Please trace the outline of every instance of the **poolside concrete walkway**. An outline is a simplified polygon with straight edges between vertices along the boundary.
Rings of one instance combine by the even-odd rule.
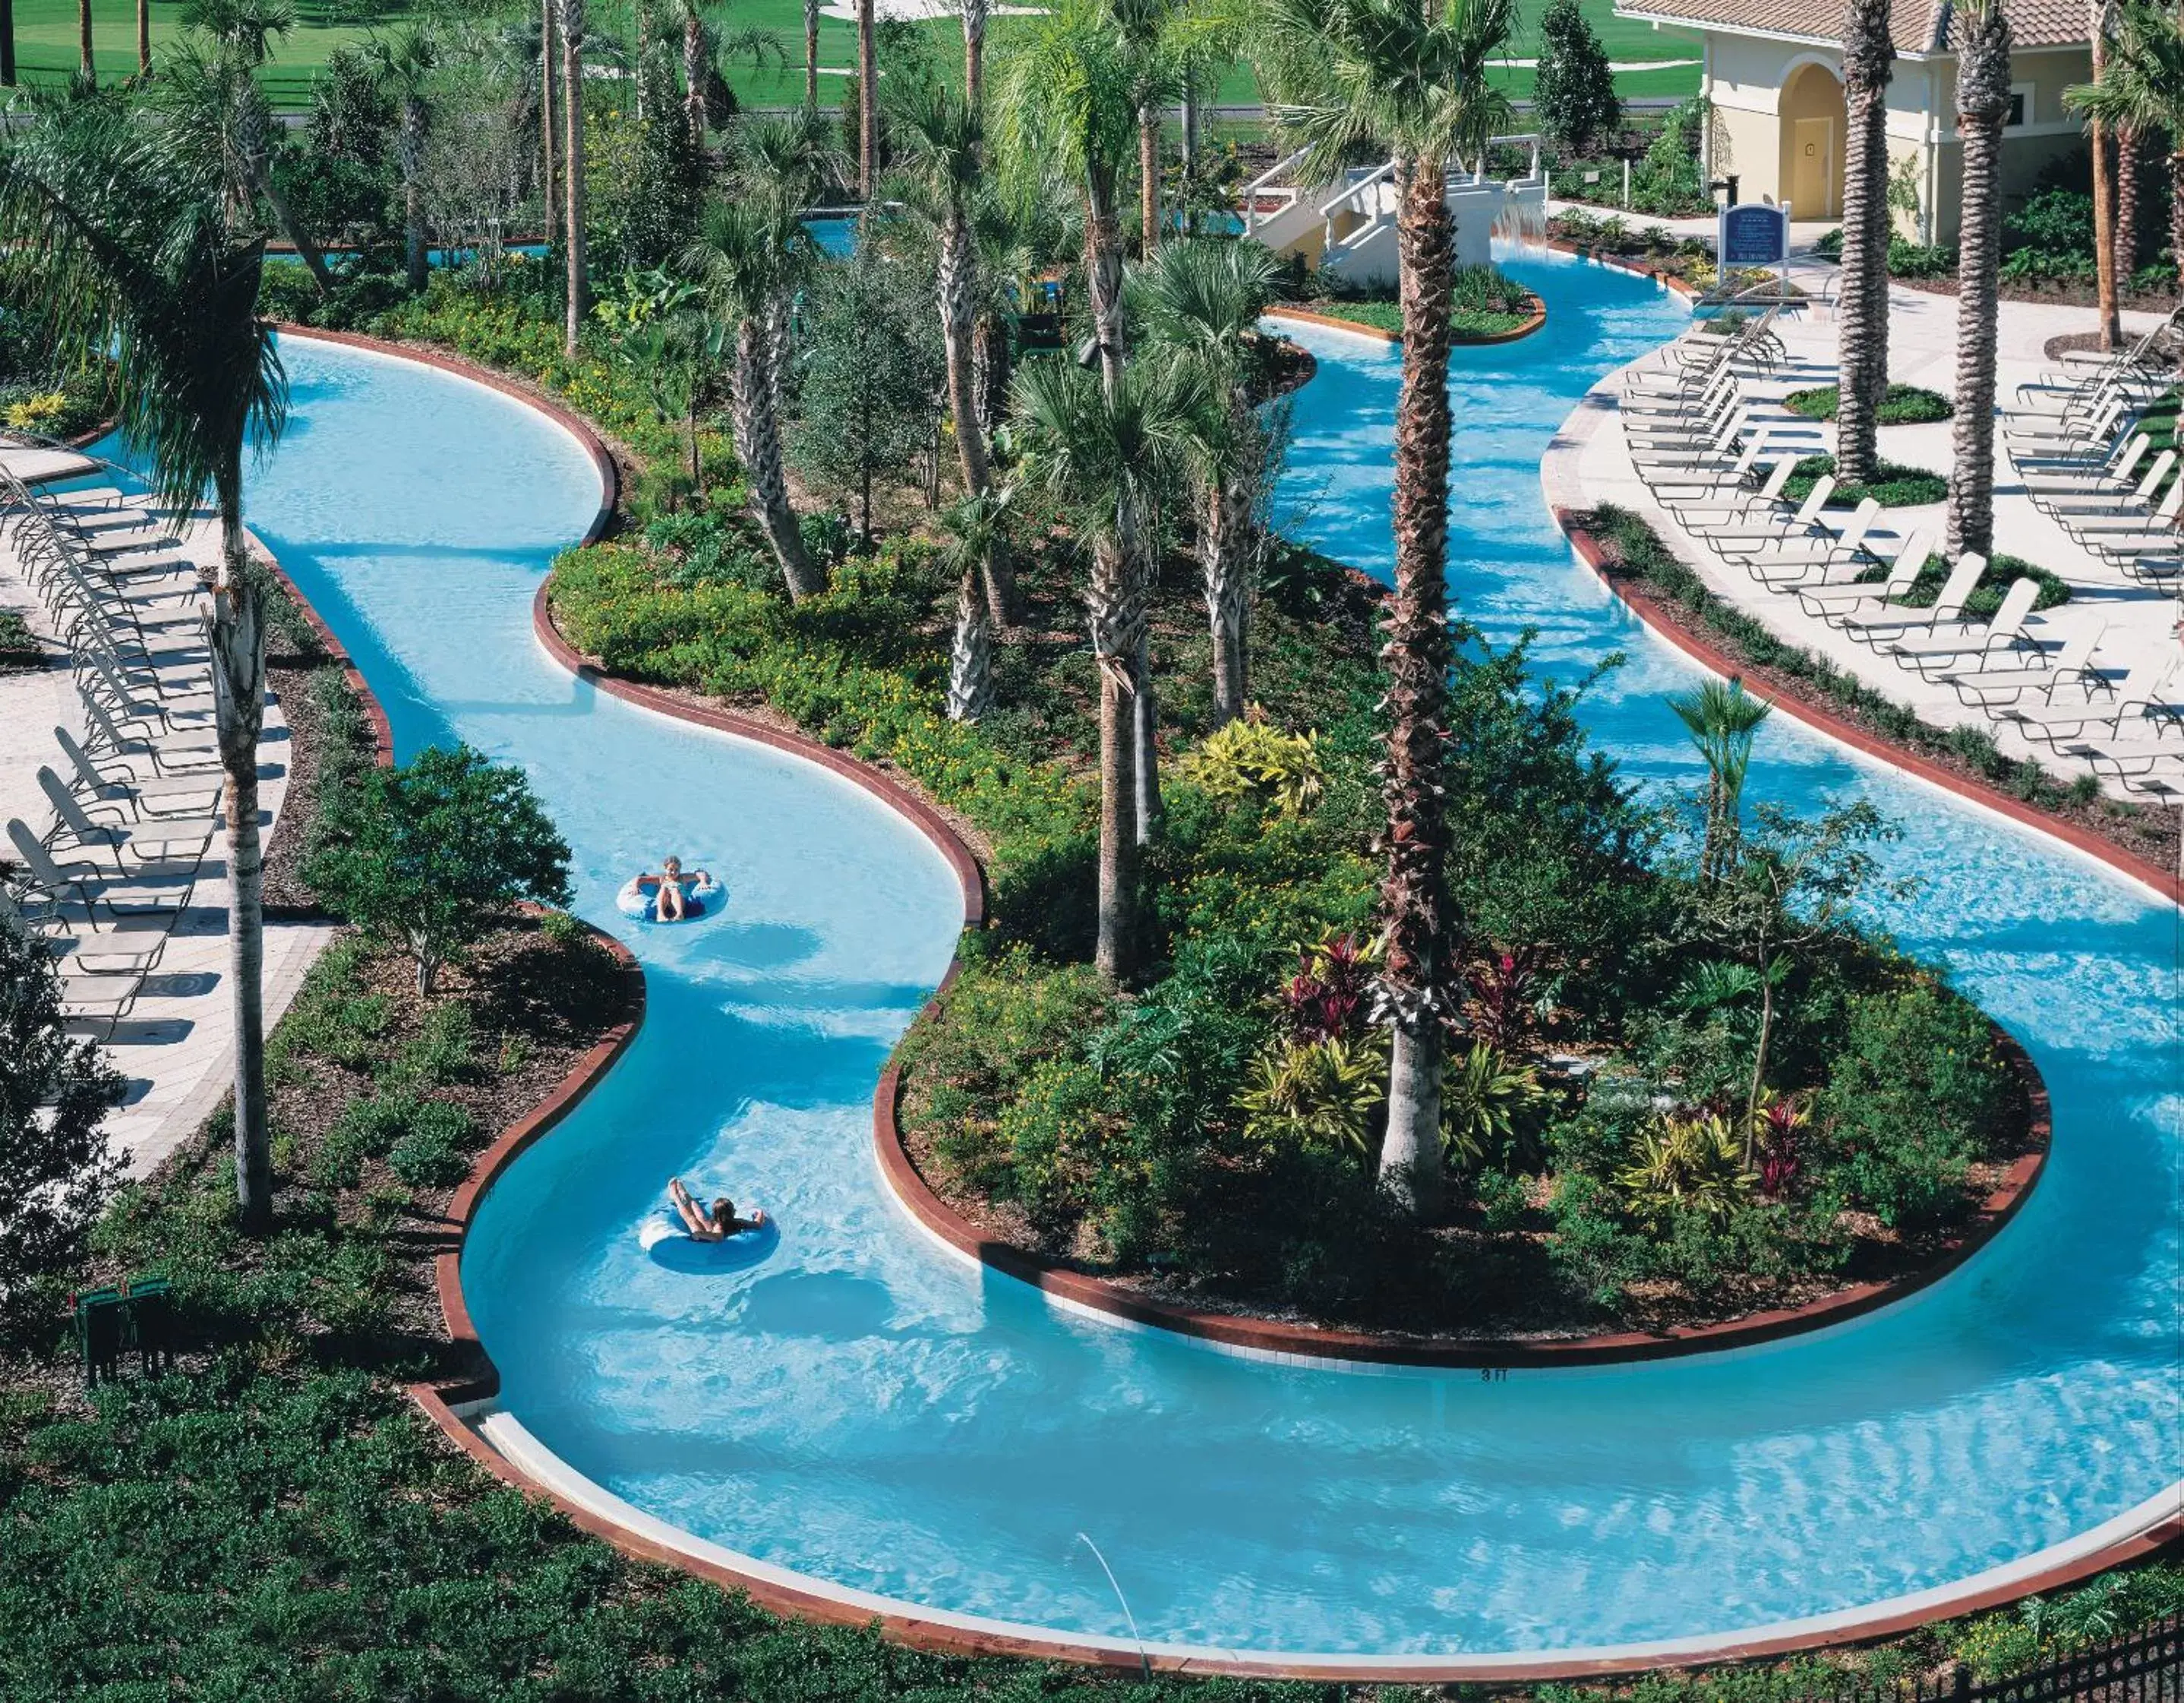
[[[1936,725],[1983,726],[2009,755],[2034,757],[2065,779],[2092,771],[2086,765],[2030,743],[2006,725],[1962,704],[1948,684],[1927,680],[1803,613],[1793,593],[1767,589],[1685,530],[1654,498],[1635,469],[1622,428],[1619,370],[1603,376],[1563,425],[1542,461],[1542,482],[1550,504],[1580,509],[1610,503],[1641,515],[1716,594]],[[1996,548],[2049,570],[2072,585],[2070,602],[2030,618],[2028,636],[2053,645],[2092,623],[2103,626],[2096,660],[2113,678],[2173,640],[2178,604],[2166,594],[2133,583],[2075,541],[2030,500],[2006,456],[1997,448]],[[1890,292],[1891,378],[1950,395],[1955,387],[1956,298],[1896,287]],[[2000,307],[1999,395],[2006,409],[2017,387],[2053,370],[2042,353],[2049,338],[2095,329],[2092,309],[2006,301]],[[1831,309],[1816,303],[1779,321],[1791,369],[1751,390],[1761,398],[1835,381],[1837,326]],[[1953,464],[1952,424],[1882,426],[1879,442],[1884,458],[1947,474]],[[1942,537],[1945,505],[1885,509],[1874,535],[1886,553],[1922,523]],[[2126,314],[2126,332],[2143,331],[2158,322],[2151,314]],[[1834,427],[1817,425],[1815,449],[1833,448]]]
[[[226,929],[230,902],[222,835],[215,833],[192,898],[136,1005],[103,1044],[128,1082],[124,1102],[108,1120],[109,1136],[135,1177],[146,1174],[183,1143],[215,1108],[229,1085],[232,1049]],[[0,822],[19,816],[36,831],[53,821],[53,811],[36,778],[41,765],[66,776],[67,763],[52,730],[61,726],[81,740],[86,732],[82,709],[51,623],[24,575],[13,528],[0,533],[0,608],[16,609],[47,644],[48,665],[42,670],[0,676]],[[268,1028],[285,1011],[309,968],[333,932],[330,923],[269,923],[265,930],[264,993]],[[289,730],[276,701],[268,704],[259,754],[260,796],[266,819],[262,830],[270,845],[286,799]],[[217,559],[216,535],[201,524],[185,535],[185,548],[198,562]],[[0,864],[8,860],[13,849],[0,842]]]

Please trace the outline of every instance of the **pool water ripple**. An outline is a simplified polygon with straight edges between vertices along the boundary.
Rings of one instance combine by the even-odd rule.
[[[345,348],[291,341],[296,423],[254,484],[251,517],[382,693],[402,754],[454,736],[526,765],[575,849],[579,910],[631,940],[649,977],[648,1023],[626,1059],[566,1122],[512,1166],[483,1202],[464,1258],[465,1292],[514,1416],[574,1470],[670,1523],[783,1567],[933,1607],[1111,1637],[1127,1628],[1080,1531],[1101,1544],[1150,1639],[1242,1648],[1370,1653],[1539,1650],[1714,1632],[1842,1608],[1949,1582],[2092,1529],[2177,1479],[2175,987],[2170,916],[2093,865],[1777,723],[1752,785],[1793,802],[1864,794],[1904,823],[1889,860],[1925,886],[1878,917],[1911,949],[1940,958],[2031,1047],[2054,1094],[2056,1141],[2047,1178],[2001,1238],[1945,1282],[1871,1318],[1795,1342],[1704,1360],[1479,1379],[1475,1373],[1367,1375],[1258,1364],[1057,1314],[1019,1283],[945,1259],[884,1197],[870,1152],[869,1097],[889,1046],[946,967],[961,911],[954,876],[919,832],[838,776],[776,752],[669,721],[573,682],[535,647],[527,612],[539,576],[591,516],[597,484],[578,446],[536,413],[451,376]],[[1540,665],[1568,679],[1617,648],[1630,660],[1588,700],[1588,720],[1634,780],[1687,782],[1694,763],[1660,698],[1694,677],[1575,567],[1540,504],[1538,453],[1593,377],[1673,333],[1680,310],[1647,284],[1571,262],[1516,262],[1554,312],[1548,335],[1458,357],[1451,582],[1466,614],[1500,636],[1535,626]],[[1300,528],[1346,559],[1384,574],[1396,359],[1361,339],[1300,328],[1321,370],[1297,402],[1290,498]],[[636,1240],[673,1172],[778,1214],[782,1246],[758,1268],[695,1277],[654,1264]],[[727,919],[662,932],[616,916],[611,896],[629,871],[673,850],[727,880]]]

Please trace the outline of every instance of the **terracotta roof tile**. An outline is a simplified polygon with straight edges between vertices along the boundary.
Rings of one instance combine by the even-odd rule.
[[[1821,21],[1829,13],[1809,0],[1617,0],[1617,14],[1628,17],[1758,31],[1819,40],[1840,40],[1839,25]],[[2088,39],[2088,8],[2082,0],[2003,0],[2015,47],[2031,47],[2080,44]],[[1892,0],[1891,34],[1899,53],[1933,52],[1945,48],[1950,21],[1950,0]]]

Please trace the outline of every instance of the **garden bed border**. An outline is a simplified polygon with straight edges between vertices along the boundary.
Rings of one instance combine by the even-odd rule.
[[[1401,334],[1290,303],[1278,303],[1268,309],[1266,317],[1354,333],[1400,348]],[[1506,331],[1476,337],[1451,337],[1451,348],[1485,347],[1517,342],[1531,336],[1546,326],[1548,313],[1544,300],[1536,295],[1528,296],[1533,306],[1528,317],[1519,325]],[[1298,388],[1313,375],[1307,373]]]

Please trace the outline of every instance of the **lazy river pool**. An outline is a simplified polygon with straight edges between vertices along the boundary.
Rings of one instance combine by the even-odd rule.
[[[1370,1374],[1246,1361],[1059,1314],[1014,1281],[966,1269],[926,1243],[886,1197],[871,1157],[870,1095],[889,1046],[944,971],[961,913],[953,875],[920,834],[846,782],[795,759],[654,716],[575,682],[535,646],[529,603],[554,551],[582,531],[598,496],[588,460],[559,427],[492,391],[398,359],[291,339],[293,424],[251,488],[251,519],[374,682],[403,754],[455,737],[526,765],[575,850],[578,910],[630,940],[648,974],[648,1022],[632,1051],[571,1118],[510,1167],[483,1202],[464,1256],[465,1291],[520,1434],[646,1517],[830,1586],[1078,1636],[1128,1638],[1131,1626],[1081,1533],[1100,1545],[1146,1639],[1160,1645],[1357,1655],[1557,1650],[1683,1638],[1826,1614],[1940,1586],[2074,1539],[2161,1494],[2179,1478],[2174,914],[2072,853],[1872,768],[1777,721],[1752,785],[1801,803],[1864,792],[1905,826],[1887,860],[1924,886],[1884,918],[1909,949],[1939,958],[2028,1044],[2053,1092],[2055,1149],[2042,1187],[1999,1240],[1936,1288],[1861,1322],[1773,1347],[1651,1366],[1534,1373]],[[1555,316],[1543,337],[1458,355],[1451,577],[1464,612],[1500,635],[1535,626],[1540,664],[1567,676],[1619,648],[1633,659],[1591,698],[1593,729],[1636,778],[1685,782],[1696,764],[1660,698],[1692,678],[1572,563],[1539,500],[1540,452],[1593,378],[1674,333],[1680,311],[1651,285],[1574,262],[1517,260]],[[1396,358],[1363,338],[1301,330],[1322,365],[1298,400],[1290,491],[1308,534],[1358,565],[1384,574]],[[780,1216],[780,1246],[755,1268],[697,1276],[654,1265],[637,1241],[671,1172],[705,1179]],[[622,879],[671,850],[727,881],[729,915],[682,931],[644,931],[613,913]]]

